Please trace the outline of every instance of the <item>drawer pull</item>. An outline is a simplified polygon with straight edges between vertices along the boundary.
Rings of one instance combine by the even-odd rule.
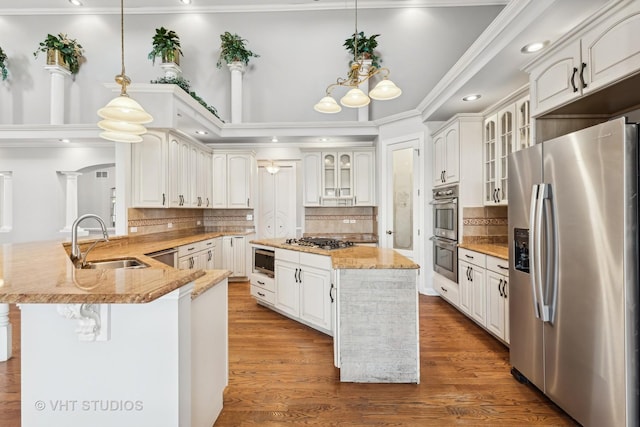
[[[266,297],[266,295],[260,292],[257,292],[258,295],[262,297]]]
[[[497,264],[497,267],[504,270],[508,270],[510,268]]]
[[[445,292],[447,292],[449,291],[445,288],[441,286],[441,290]]]
[[[265,285],[265,283],[261,281],[258,280],[257,283],[261,285]]]
[[[465,257],[466,257],[470,259],[474,259],[474,257],[470,255],[466,254],[465,253]]]

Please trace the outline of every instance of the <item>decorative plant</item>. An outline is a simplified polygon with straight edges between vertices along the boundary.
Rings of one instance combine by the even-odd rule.
[[[235,34],[234,35],[227,31],[220,35],[221,42],[221,46],[219,58],[216,65],[220,69],[223,61],[229,64],[233,62],[240,61],[247,65],[251,57],[259,58],[259,56],[245,47],[246,40]]]
[[[61,53],[62,57],[68,66],[71,73],[76,74],[79,70],[80,60],[83,56],[83,47],[74,39],[69,39],[67,35],[59,32],[58,36],[48,34],[45,40],[39,43],[39,47],[34,53],[34,57],[37,57],[40,52],[46,53],[50,50],[57,50]]]
[[[150,81],[150,83],[155,84],[176,84],[198,102],[219,119],[221,120],[215,107],[209,105],[200,97],[193,91],[190,90],[190,82],[182,77],[180,76],[178,77],[162,77],[155,80]]]
[[[165,29],[163,26],[155,30],[156,32],[152,39],[153,50],[148,54],[148,58],[155,64],[155,58],[160,57],[163,62],[178,62],[180,56],[184,56],[181,50],[179,36],[174,31]]]
[[[6,63],[7,57],[2,48],[0,46],[0,74],[2,78],[3,81],[6,80],[8,73],[7,66],[6,68]]]
[[[379,56],[375,54],[375,49],[378,44],[376,38],[380,36],[380,34],[375,34],[369,37],[365,36],[364,32],[354,33],[351,37],[346,39],[343,45],[351,55],[354,58],[361,59],[368,59],[372,60],[372,66],[379,68],[382,61]],[[356,46],[356,37],[357,39],[357,52],[355,52]],[[351,59],[350,66],[353,61],[353,59]]]

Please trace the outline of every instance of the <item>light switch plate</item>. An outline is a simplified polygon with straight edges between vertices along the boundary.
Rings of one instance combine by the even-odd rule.
[[[173,223],[169,222],[168,224],[167,222],[167,227],[169,228],[173,228]]]
[[[246,216],[246,220],[248,221],[252,221],[253,219],[253,214],[247,214]]]
[[[136,233],[138,231],[137,227],[130,227],[130,232],[132,233]]]

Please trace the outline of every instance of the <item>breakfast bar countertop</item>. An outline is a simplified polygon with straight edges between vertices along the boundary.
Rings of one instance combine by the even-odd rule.
[[[76,269],[69,256],[70,243],[61,241],[46,241],[0,245],[0,303],[148,303],[194,281],[193,299],[231,274],[225,270],[181,270],[170,267],[144,254],[221,236],[231,233],[211,232],[190,232],[170,233],[135,237],[120,236],[110,237],[109,242],[100,242],[90,253],[87,260],[108,260],[134,258],[148,265],[148,268],[120,269]],[[79,242],[83,247],[93,240],[83,240]]]

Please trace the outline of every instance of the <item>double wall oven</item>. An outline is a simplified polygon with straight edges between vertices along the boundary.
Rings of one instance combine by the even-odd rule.
[[[457,245],[458,237],[458,187],[456,186],[438,188],[433,190],[433,199],[430,203],[433,208],[433,236],[431,239],[433,242],[433,261],[434,271],[451,280],[457,283],[458,267]]]

